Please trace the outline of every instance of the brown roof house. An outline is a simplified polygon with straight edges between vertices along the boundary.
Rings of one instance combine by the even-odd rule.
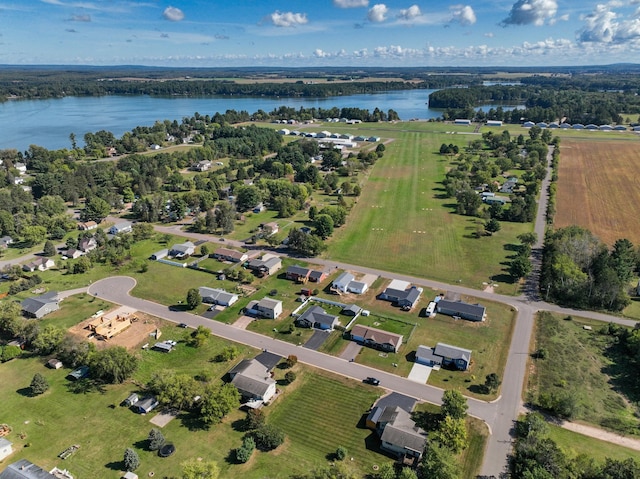
[[[397,353],[403,341],[403,335],[393,333],[370,327],[357,324],[352,329],[350,332],[351,339],[366,346],[385,351]]]

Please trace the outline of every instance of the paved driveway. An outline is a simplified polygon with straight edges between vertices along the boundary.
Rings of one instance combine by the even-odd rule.
[[[303,346],[308,349],[317,350],[326,340],[329,336],[330,332],[323,331],[319,330],[316,330],[311,337]]]
[[[432,367],[421,364],[415,363],[407,379],[422,384],[426,384],[432,370]]]
[[[346,347],[343,352],[340,356],[342,359],[349,360],[355,359],[359,353],[363,346],[352,340]]]

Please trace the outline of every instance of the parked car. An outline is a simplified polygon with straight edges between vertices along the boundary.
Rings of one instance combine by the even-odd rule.
[[[363,380],[364,383],[372,385],[377,386],[381,383],[380,382],[377,378],[372,377],[368,377]]]
[[[186,328],[189,326],[185,323],[180,323],[178,326],[181,328]]]

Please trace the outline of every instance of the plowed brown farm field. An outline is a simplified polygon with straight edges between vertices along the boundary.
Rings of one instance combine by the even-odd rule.
[[[589,229],[607,244],[612,245],[617,239],[626,238],[635,243],[640,243],[640,222],[638,218],[638,205],[640,205],[640,143],[633,141],[586,141],[562,139],[557,195],[557,211],[554,221],[555,228],[576,225]]]

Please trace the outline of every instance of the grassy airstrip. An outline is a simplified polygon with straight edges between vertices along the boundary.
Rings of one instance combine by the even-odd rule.
[[[502,293],[515,294],[518,288],[511,283],[505,269],[511,253],[508,245],[518,244],[517,236],[532,229],[532,224],[502,222],[502,229],[491,237],[474,238],[472,234],[484,220],[455,214],[455,199],[445,198],[441,183],[450,164],[449,159],[438,154],[441,143],[453,143],[462,148],[478,136],[446,133],[445,128],[455,132],[456,126],[412,121],[411,123],[386,124],[378,130],[366,127],[389,142],[384,157],[376,163],[357,203],[350,213],[347,224],[336,232],[330,245],[329,256],[337,260],[454,283],[481,289],[486,282],[497,282]]]

